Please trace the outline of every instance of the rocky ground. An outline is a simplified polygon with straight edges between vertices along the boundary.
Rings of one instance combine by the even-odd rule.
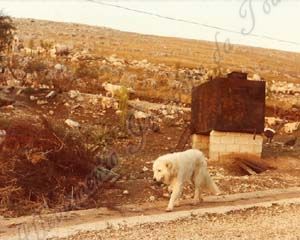
[[[113,229],[108,227],[107,230],[96,232],[85,232],[66,238],[62,238],[59,240],[74,240],[85,239],[89,240],[104,239],[126,239],[130,240],[147,239],[175,239],[203,239],[207,240],[224,239],[251,239],[255,240],[272,239],[281,239],[296,240],[300,238],[300,205],[280,206],[274,206],[267,208],[255,208],[230,212],[223,215],[217,214],[208,214],[204,216],[200,216],[194,215],[190,217],[171,222],[152,224],[145,224],[137,226],[133,228],[123,227],[120,229]]]
[[[219,74],[223,75],[234,70],[249,72],[249,79],[265,80],[267,84],[266,125],[275,129],[277,133],[272,143],[264,145],[263,160],[275,168],[258,175],[246,175],[230,163],[209,161],[209,170],[224,194],[299,186],[300,181],[300,145],[299,141],[293,146],[284,146],[285,141],[300,135],[299,126],[300,113],[299,54],[240,46],[236,46],[234,51],[227,54],[221,68],[217,70],[213,60],[214,44],[210,43],[190,40],[146,36],[90,26],[23,19],[15,19],[18,30],[18,40],[4,72],[0,74],[1,89],[0,94],[0,142],[1,146],[0,199],[0,214],[6,216],[16,216],[42,212],[83,209],[95,207],[105,207],[114,208],[118,205],[166,200],[166,190],[152,182],[152,161],[160,155],[177,150],[176,147],[190,121],[191,89]],[[126,88],[129,94],[113,94],[105,88],[107,82]],[[124,121],[124,114],[133,117],[134,122]],[[103,155],[113,153],[118,155],[117,160]],[[191,198],[191,190],[187,187],[185,198]],[[95,185],[95,177],[101,182],[100,186]],[[188,141],[185,148],[191,147]]]

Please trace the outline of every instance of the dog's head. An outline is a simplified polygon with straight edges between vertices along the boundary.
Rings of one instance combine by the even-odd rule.
[[[163,182],[161,183],[169,184],[171,179],[174,175],[174,164],[171,160],[163,158],[159,158],[155,160],[153,164],[153,179],[158,182]]]

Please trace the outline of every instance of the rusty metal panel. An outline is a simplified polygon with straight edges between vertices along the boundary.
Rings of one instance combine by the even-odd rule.
[[[262,133],[264,128],[265,104],[265,81],[247,81],[241,74],[240,77],[222,78],[218,78],[205,83],[193,89],[192,96],[192,108],[191,131],[192,133],[201,134],[208,134],[211,130],[235,132],[255,133]]]

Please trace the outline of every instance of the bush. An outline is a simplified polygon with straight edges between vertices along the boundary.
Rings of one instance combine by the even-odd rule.
[[[31,74],[37,72],[35,73],[39,74],[47,70],[47,64],[40,59],[38,58],[34,59],[33,59],[26,64],[25,69],[24,69],[26,73],[30,73]]]
[[[0,11],[0,54],[7,50],[11,44],[13,39],[13,32],[15,29],[11,18],[10,17],[5,15]]]
[[[78,66],[76,67],[75,72],[75,76],[76,78],[89,79],[97,79],[99,76],[99,71],[98,66],[92,64],[88,64],[84,62],[80,62]]]
[[[125,131],[126,131],[126,123],[128,115],[128,91],[126,87],[122,87],[117,93],[116,95],[118,100],[119,105],[120,117],[120,125],[122,130]]]

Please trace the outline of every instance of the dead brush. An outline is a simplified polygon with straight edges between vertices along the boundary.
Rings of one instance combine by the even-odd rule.
[[[76,66],[74,74],[76,78],[91,79],[97,79],[99,76],[99,66],[93,63],[82,62],[78,62],[80,63]]]
[[[16,120],[10,124],[6,130],[7,136],[1,145],[0,160],[0,209],[6,212],[9,211],[12,215],[27,214],[34,210],[38,211],[46,207],[53,208],[60,207],[68,209],[72,201],[71,192],[76,195],[77,194],[74,190],[79,189],[79,185],[85,182],[87,177],[91,174],[97,165],[95,161],[95,156],[97,152],[102,151],[106,141],[111,141],[114,136],[107,131],[101,131],[92,136],[88,136],[88,132],[93,130],[80,131],[73,129],[68,129],[64,124],[59,122],[53,123],[41,116],[40,120],[37,122],[22,120]],[[80,204],[87,204],[92,200],[88,194],[89,198]],[[90,145],[92,145],[98,148],[91,148]],[[89,187],[85,191],[89,192]]]

